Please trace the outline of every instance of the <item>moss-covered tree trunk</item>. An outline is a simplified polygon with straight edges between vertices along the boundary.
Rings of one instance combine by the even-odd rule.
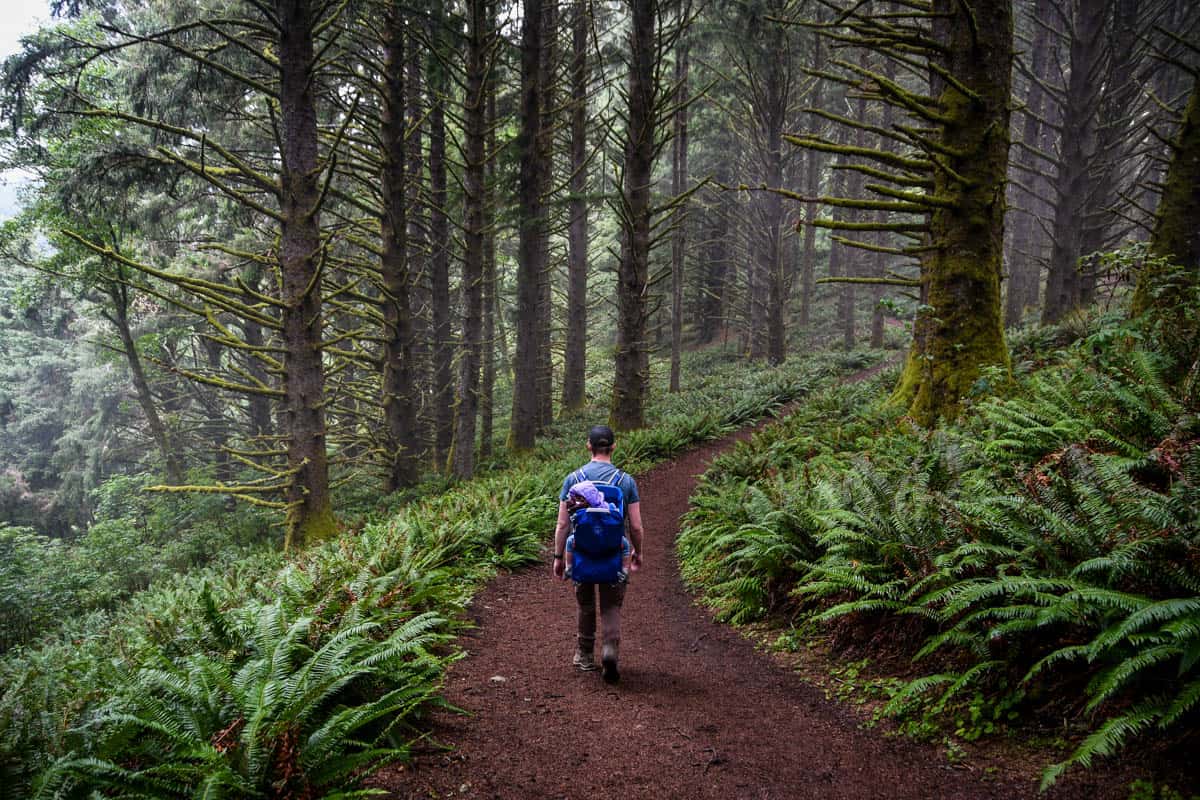
[[[1178,311],[1200,279],[1200,76],[1194,80],[1179,134],[1172,145],[1172,157],[1167,172],[1150,245],[1150,254],[1164,261],[1152,260],[1140,272],[1132,303],[1132,313],[1136,315],[1151,311],[1169,315]],[[1183,269],[1182,280],[1167,280],[1170,273],[1168,266]]]
[[[404,22],[406,34],[405,107],[407,130],[405,135],[406,167],[404,175],[407,209],[406,263],[407,267],[412,330],[410,351],[416,433],[414,456],[424,460],[433,444],[433,409],[428,401],[432,380],[432,323],[429,311],[432,304],[429,275],[429,188],[427,180],[426,130],[428,126],[430,110],[426,97],[426,61],[423,57],[428,49],[428,39],[415,13],[400,14]],[[417,7],[422,10],[426,4],[418,2]]]
[[[292,550],[332,536],[336,528],[329,490],[325,430],[324,370],[322,360],[322,301],[320,282],[322,259],[318,211],[321,199],[317,125],[314,98],[313,14],[308,0],[277,0],[275,11],[279,22],[280,126],[282,135],[281,196],[282,220],[279,249],[285,376],[284,384],[288,463],[291,479],[286,495],[288,503],[286,546]]]
[[[1004,198],[1009,146],[1009,111],[1013,26],[1010,0],[967,3],[960,0],[934,0],[934,14],[945,15],[937,26],[946,50],[940,64],[958,85],[939,79],[933,82],[940,109],[941,167],[935,168],[929,231],[931,249],[923,255],[921,266],[927,301],[915,320],[914,341],[892,400],[905,405],[912,417],[925,426],[955,415],[985,366],[1009,366],[1008,354],[1004,339],[1000,286],[1003,245]]]
[[[474,456],[480,368],[484,231],[484,198],[486,124],[484,88],[491,25],[487,19],[485,0],[469,0],[465,79],[466,96],[463,110],[464,162],[463,170],[464,218],[463,232],[464,242],[462,278],[462,346],[459,359],[458,399],[454,429],[454,440],[450,463],[454,475],[465,480],[473,476],[475,465]]]

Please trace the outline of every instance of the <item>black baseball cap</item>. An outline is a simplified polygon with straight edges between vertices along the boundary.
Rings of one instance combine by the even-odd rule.
[[[593,448],[608,448],[613,446],[615,439],[615,435],[612,429],[606,425],[596,425],[591,428],[587,439]]]

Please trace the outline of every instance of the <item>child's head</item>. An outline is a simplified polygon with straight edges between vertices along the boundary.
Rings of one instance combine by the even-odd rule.
[[[593,507],[602,507],[606,504],[603,495],[591,481],[582,481],[570,487],[568,491],[567,503],[569,510],[573,511],[580,508]]]

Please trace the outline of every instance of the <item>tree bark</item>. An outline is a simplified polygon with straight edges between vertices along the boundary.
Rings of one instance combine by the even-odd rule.
[[[451,330],[449,273],[450,251],[450,232],[446,206],[447,201],[446,130],[445,112],[446,96],[449,89],[445,66],[440,61],[447,53],[430,52],[427,69],[430,101],[429,130],[430,206],[430,277],[432,344],[432,384],[431,391],[434,440],[433,464],[440,470],[445,464],[453,437],[454,413],[454,382],[452,371],[454,344]],[[444,9],[442,0],[433,0],[430,37],[434,51],[442,51]]]
[[[429,124],[424,89],[426,78],[422,55],[427,47],[426,38],[419,30],[416,15],[406,15],[406,109],[407,117],[405,190],[407,198],[407,266],[412,329],[411,344],[411,367],[416,431],[415,456],[418,460],[426,459],[434,443],[431,395],[432,381],[431,371],[433,335],[431,313],[432,300],[429,279],[429,200],[426,189],[425,127]]]
[[[1184,114],[1183,124],[1171,148],[1173,156],[1167,170],[1162,196],[1157,210],[1154,230],[1150,242],[1150,254],[1167,263],[1151,260],[1140,270],[1131,309],[1134,316],[1151,310],[1166,318],[1183,312],[1190,304],[1200,280],[1200,76],[1195,79]],[[1171,279],[1171,267],[1182,270],[1181,279]]]
[[[783,254],[784,214],[782,197],[772,190],[764,195],[765,214],[764,269],[767,286],[766,324],[767,357],[770,364],[782,364],[786,355],[786,326],[791,282]],[[784,188],[783,130],[790,100],[787,74],[789,51],[784,41],[785,29],[779,24],[771,28],[770,49],[775,55],[765,60],[764,92],[763,107],[760,112],[764,126],[762,135],[765,146],[765,179],[769,188],[778,189]]]
[[[313,74],[314,61],[313,16],[308,0],[277,0],[275,10],[279,23],[280,123],[282,138],[281,193],[282,219],[279,250],[285,376],[284,380],[288,467],[292,477],[286,495],[288,505],[285,547],[292,550],[331,537],[337,529],[329,492],[324,413],[324,369],[322,361],[321,239],[319,226],[320,174]]]
[[[416,483],[419,476],[418,455],[419,445],[413,347],[413,331],[408,262],[408,189],[406,179],[406,123],[405,48],[407,35],[402,15],[394,11],[388,15],[381,132],[381,170],[380,181],[382,201],[380,270],[381,274],[380,306],[383,317],[382,379],[383,407],[388,451],[384,490],[389,493]]]
[[[811,325],[811,310],[815,292],[815,249],[816,227],[813,223],[820,213],[819,203],[809,201],[805,206],[805,226],[801,266],[801,293],[798,322],[802,330],[808,332]],[[815,198],[819,194],[821,173],[825,159],[817,149],[807,149],[805,156],[806,183],[805,188],[807,198]],[[823,67],[822,48],[823,38],[819,35],[814,35],[813,68],[819,69]],[[822,108],[824,83],[817,80],[812,89],[812,108]],[[816,123],[820,118],[812,117]]]
[[[1008,266],[1005,318],[1007,327],[1019,325],[1028,306],[1028,299],[1032,295],[1035,305],[1039,294],[1041,264],[1040,245],[1044,237],[1036,226],[1035,217],[1043,193],[1036,191],[1049,185],[1043,174],[1049,165],[1040,162],[1028,148],[1018,148],[1015,152],[1018,182],[1013,183],[1013,195],[1024,197],[1024,201],[1010,210],[1011,241],[1006,261]],[[1039,80],[1030,80],[1026,99],[1021,141],[1031,148],[1039,148],[1042,133],[1040,118],[1044,116],[1046,94],[1039,81],[1048,80],[1051,50],[1051,31],[1048,26],[1051,19],[1051,0],[1037,0],[1034,11],[1035,22],[1030,70]],[[1021,188],[1022,184],[1031,185],[1034,190],[1032,194]]]
[[[524,9],[521,52],[521,128],[516,142],[520,161],[519,184],[519,243],[517,285],[516,348],[513,399],[509,441],[510,449],[517,451],[529,450],[534,446],[539,417],[537,390],[539,383],[538,343],[539,283],[543,269],[541,241],[545,231],[545,211],[541,197],[543,163],[539,146],[542,124],[541,102],[542,92],[540,87],[543,13],[542,0],[524,0]]]
[[[630,0],[631,18],[628,89],[628,111],[625,141],[622,195],[622,235],[617,286],[618,328],[612,401],[610,408],[610,424],[619,431],[640,428],[645,424],[645,408],[648,386],[646,327],[646,302],[651,220],[650,185],[655,143],[654,72],[654,46],[657,11],[657,0]]]
[[[588,25],[590,13],[588,0],[574,0],[572,24],[571,103],[570,112],[571,164],[568,241],[568,288],[562,405],[564,411],[581,409],[585,403],[585,380],[587,345],[588,228],[586,135],[587,131],[587,97],[589,80],[588,45]]]
[[[556,127],[558,110],[556,70],[557,64],[558,0],[541,0],[545,17],[542,26],[542,51],[539,57],[539,90],[541,94],[541,127],[536,143],[542,166],[538,173],[540,180],[539,195],[545,207],[546,223],[538,240],[539,251],[537,337],[537,359],[538,363],[536,389],[537,398],[538,432],[546,430],[553,423],[553,362],[552,353],[554,310],[552,287],[552,273],[557,272],[551,267],[550,254],[549,218],[550,208],[548,201],[554,186],[554,131]]]
[[[496,112],[496,86],[491,70],[487,70],[484,87],[486,98],[485,140],[486,156],[483,208],[483,295],[482,366],[480,402],[480,459],[489,458],[493,455],[494,422],[494,392],[496,372],[496,320],[498,311],[496,293],[495,208],[494,192],[496,143],[495,138]],[[486,0],[487,21],[490,31],[496,18],[494,0]]]
[[[485,109],[485,80],[490,29],[485,0],[469,0],[465,79],[466,95],[463,112],[464,130],[464,254],[462,278],[462,351],[460,357],[459,391],[451,465],[454,475],[462,480],[473,476],[480,365],[484,231],[484,201],[486,116]]]
[[[954,416],[984,367],[998,364],[1008,370],[1008,353],[1003,334],[1000,282],[1003,246],[1004,196],[1009,147],[1009,113],[1013,26],[1010,0],[968,5],[954,0],[933,0],[934,13],[946,15],[938,26],[948,48],[941,65],[976,97],[970,99],[952,85],[934,86],[946,119],[939,123],[940,139],[953,155],[945,156],[947,168],[934,171],[934,197],[955,197],[955,203],[937,207],[930,215],[930,241],[934,249],[922,258],[922,280],[927,290],[926,306],[916,319],[913,344],[893,400],[907,406],[911,416],[924,426]]]
[[[1088,173],[1093,166],[1101,89],[1095,82],[1103,73],[1104,50],[1103,33],[1109,2],[1078,3],[1071,23],[1070,70],[1063,107],[1063,128],[1054,189],[1056,198],[1051,250],[1041,322],[1046,325],[1055,323],[1079,305],[1080,295],[1079,265],[1085,209],[1087,204]]]
[[[103,284],[111,302],[112,314],[108,318],[120,338],[132,379],[136,396],[153,439],[161,457],[167,482],[173,485],[184,484],[183,470],[167,429],[160,415],[142,363],[130,325],[128,314],[129,305],[128,288],[123,279],[119,277]]]
[[[684,255],[686,251],[688,210],[686,203],[677,210],[676,227],[672,241],[672,294],[671,353],[669,387],[670,392],[680,392],[680,369],[683,312]],[[678,94],[676,100],[677,107],[674,118],[672,190],[677,198],[688,189],[688,113],[686,105],[689,95],[688,89],[689,69],[689,45],[686,38],[680,38],[675,68],[675,78]]]

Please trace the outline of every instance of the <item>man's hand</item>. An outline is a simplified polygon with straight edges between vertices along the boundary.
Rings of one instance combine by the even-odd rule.
[[[553,561],[553,574],[556,578],[563,579],[565,576],[565,563],[563,558],[559,558],[555,557]]]
[[[639,571],[642,565],[642,557],[640,552],[635,551],[631,555],[630,571],[635,572]]]

